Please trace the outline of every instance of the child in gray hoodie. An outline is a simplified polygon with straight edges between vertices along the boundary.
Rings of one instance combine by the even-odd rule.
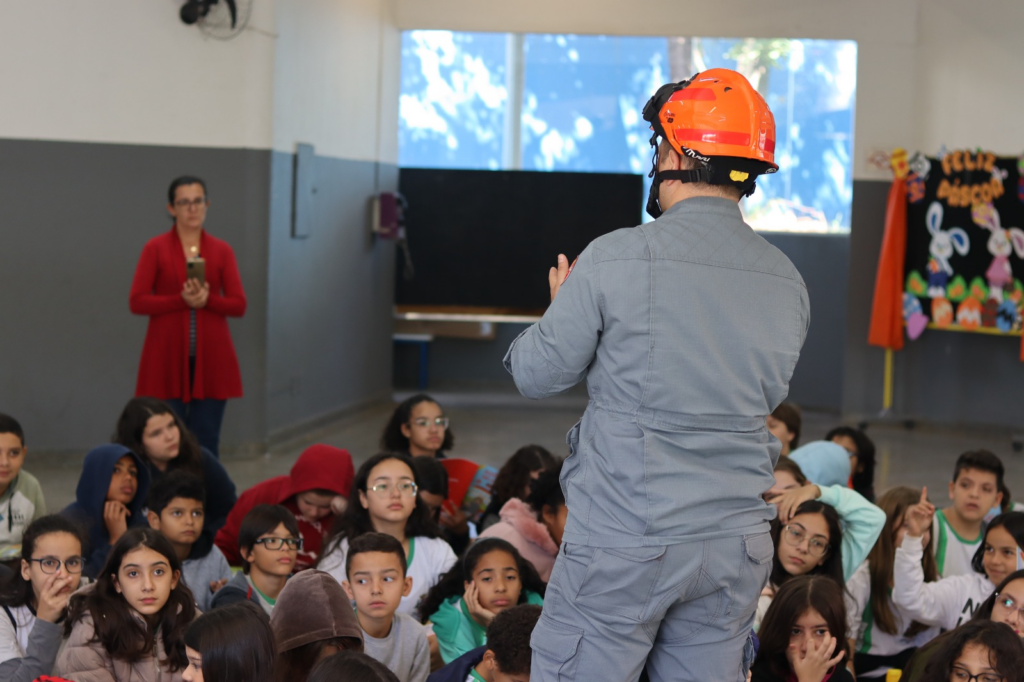
[[[214,593],[224,586],[231,577],[231,570],[224,555],[213,543],[211,537],[202,533],[204,523],[205,503],[205,491],[201,481],[194,475],[175,470],[153,482],[147,502],[148,509],[147,514],[149,525],[168,539],[182,561],[182,577],[194,595],[196,604],[202,612],[210,609]]]

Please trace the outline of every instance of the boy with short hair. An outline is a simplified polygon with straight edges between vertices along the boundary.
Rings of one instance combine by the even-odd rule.
[[[973,573],[972,560],[984,537],[985,517],[992,509],[1000,504],[1002,496],[1004,469],[1002,462],[995,454],[985,450],[964,452],[957,460],[952,481],[949,485],[949,497],[953,502],[952,506],[936,511],[932,528],[933,545],[938,571],[942,577],[957,575],[969,575]]]
[[[248,489],[240,496],[229,514],[224,526],[216,533],[215,542],[231,565],[241,565],[243,557],[238,554],[240,528],[244,517],[258,504],[280,505],[291,511],[298,526],[303,545],[293,568],[295,572],[314,566],[319,558],[323,541],[331,527],[336,515],[344,511],[354,476],[352,460],[349,451],[322,444],[315,444],[306,448],[300,455],[288,474],[271,478]]]
[[[149,525],[168,539],[182,562],[182,577],[194,595],[196,604],[202,612],[210,609],[214,593],[224,586],[232,576],[231,570],[225,558],[209,537],[202,534],[205,518],[205,492],[201,480],[194,475],[181,471],[174,471],[159,478],[152,485],[147,504],[148,508],[147,515]]]
[[[46,514],[45,502],[38,480],[23,468],[27,452],[23,430],[18,421],[8,415],[0,413],[0,562],[20,558],[22,535],[30,523]]]
[[[427,682],[530,682],[532,653],[531,636],[543,609],[537,605],[523,604],[497,613],[487,630],[487,644],[463,655],[429,677]],[[565,642],[550,642],[557,654],[565,655],[564,651],[556,651]]]
[[[243,518],[238,534],[238,552],[242,560],[242,570],[222,588],[215,593],[212,602],[212,608],[247,600],[259,605],[268,615],[272,614],[275,603],[292,572],[303,543],[294,513],[282,505],[259,504],[252,508]]]
[[[365,653],[387,666],[398,678],[400,682],[425,682],[430,672],[430,650],[426,628],[409,615],[396,612],[402,598],[410,593],[413,578],[406,575],[407,560],[401,543],[390,535],[379,533],[364,533],[350,543],[346,559],[346,580],[341,584],[350,598],[355,602],[357,619],[362,630]]]

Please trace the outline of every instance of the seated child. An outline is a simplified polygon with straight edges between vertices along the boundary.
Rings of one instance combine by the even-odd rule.
[[[200,611],[208,611],[211,607],[213,594],[227,583],[232,577],[231,569],[223,555],[208,535],[202,534],[205,518],[205,493],[200,479],[191,474],[176,470],[161,477],[154,482],[149,493],[147,517],[150,526],[166,537],[171,543],[183,564],[182,578],[192,592]]]
[[[351,680],[361,682],[399,682],[399,678],[383,664],[366,654],[355,651],[342,651],[324,659],[313,668],[306,682],[337,682]]]
[[[799,447],[802,420],[801,411],[794,403],[784,402],[777,407],[766,419],[767,428],[782,444],[781,455],[788,456],[791,451]]]
[[[462,560],[452,567],[426,595],[420,607],[423,623],[432,623],[443,660],[447,664],[471,650],[487,643],[487,629],[497,614],[519,604],[527,603],[541,605],[546,587],[533,565],[526,561],[510,543],[498,538],[486,538],[478,541],[470,547]]]
[[[69,598],[79,587],[83,565],[84,533],[77,524],[58,514],[34,520],[25,530],[21,547],[23,555],[19,571],[0,588],[0,605],[5,613],[0,613],[0,678],[6,682],[29,682],[52,671],[63,639],[63,622]]]
[[[480,520],[481,531],[500,521],[500,511],[509,500],[515,498],[524,499],[529,495],[530,485],[544,470],[554,468],[558,463],[555,457],[546,449],[538,445],[527,445],[516,451],[502,466],[494,480],[491,499]]]
[[[1024,546],[1024,512],[1010,512],[997,516],[989,525],[973,559],[971,574],[944,577],[934,582],[926,582],[922,562],[922,557],[934,514],[934,506],[927,502],[926,489],[921,492],[920,501],[906,510],[904,523],[906,531],[895,555],[892,601],[915,621],[950,630],[969,620],[982,603],[992,595],[997,585],[1018,568],[1018,547]]]
[[[202,615],[189,626],[185,633],[185,649],[188,665],[182,674],[183,682],[223,681],[228,682],[272,682],[272,671],[276,653],[274,638],[269,619],[263,610],[249,602],[239,602]]]
[[[820,485],[849,487],[851,471],[851,455],[848,450],[837,444],[829,441],[814,441],[790,452],[790,457],[799,467],[808,480]]]
[[[440,536],[440,530],[430,517],[426,504],[417,496],[418,486],[413,459],[404,454],[380,453],[370,458],[360,466],[353,483],[350,506],[333,527],[318,568],[332,575],[339,583],[347,579],[345,568],[349,543],[362,534],[369,532],[381,532],[389,534],[401,543],[407,557],[407,575],[413,578],[411,592],[404,597],[398,611],[419,618],[417,607],[421,598],[457,560],[451,548]]]
[[[497,537],[509,541],[526,560],[532,563],[545,583],[549,580],[560,546],[568,512],[560,482],[561,462],[544,471],[531,483],[529,495],[523,500],[513,497],[500,510],[501,521],[489,527],[480,537]]]
[[[70,639],[58,658],[57,668],[60,675],[81,682],[125,682],[136,680],[180,681],[187,663],[183,633],[196,616],[194,599],[187,587],[180,581],[181,563],[169,541],[151,528],[141,527],[126,531],[111,549],[105,566],[99,571],[96,583],[81,590],[71,598],[66,629]]]
[[[261,504],[252,508],[243,519],[238,535],[238,552],[242,559],[242,571],[238,573],[223,587],[214,593],[211,606],[215,608],[240,601],[250,601],[260,606],[268,615],[272,614],[277,600],[294,568],[297,557],[303,543],[294,514],[283,506]]]
[[[848,659],[847,626],[842,587],[829,577],[820,575],[808,575],[794,578],[781,587],[764,616],[758,635],[760,643],[756,658],[751,668],[751,682],[785,682],[792,679],[801,682],[853,682],[853,675],[844,667]]]
[[[238,538],[242,519],[258,504],[282,505],[294,514],[303,543],[297,560],[293,566],[293,573],[316,565],[325,537],[333,522],[335,513],[343,509],[353,479],[353,464],[348,451],[326,445],[316,444],[305,449],[286,476],[278,476],[253,486],[241,495],[228,516],[226,523],[217,533],[215,542],[231,565],[241,565],[243,557],[239,553]]]
[[[860,565],[845,585],[850,639],[855,644],[854,664],[859,680],[884,679],[890,669],[901,670],[917,648],[925,644],[938,634],[938,628],[918,622],[892,601],[892,590],[896,547],[900,546],[907,531],[905,520],[907,509],[919,502],[919,491],[905,487],[898,487],[888,490],[877,503],[886,515],[886,523],[867,560]],[[934,558],[930,551],[930,534],[926,531],[921,566],[926,581],[933,582],[937,576]]]
[[[755,620],[757,629],[775,592],[793,576],[808,574],[826,574],[843,587],[867,556],[881,532],[886,520],[884,513],[857,493],[841,485],[826,486],[809,484],[769,499],[778,508],[778,517],[771,522],[771,533],[776,547],[769,583],[759,599]],[[840,450],[839,446],[823,443]]]
[[[403,596],[409,594],[413,579],[406,575],[406,559],[401,544],[392,536],[380,533],[366,533],[355,539],[350,545],[346,560],[346,571],[348,579],[341,584],[356,607],[356,615],[363,634],[364,651],[392,671],[401,682],[425,682],[430,670],[430,650],[426,628],[409,615],[396,612]]]
[[[1024,619],[1020,610],[1024,602],[1024,570],[1017,570],[1006,577],[998,584],[994,593],[979,606],[971,620],[990,620],[1008,625],[1020,637],[1024,638]]]
[[[427,394],[417,394],[405,400],[396,407],[382,433],[380,443],[381,451],[406,454],[411,457],[422,456],[429,456],[441,459],[445,458],[445,453],[451,450],[454,444],[454,435],[449,426],[449,421],[439,404]]]
[[[985,620],[970,622],[940,636],[918,652],[900,679],[904,682],[1016,682],[1021,679],[1021,672],[1024,668],[1024,651],[1017,636],[1003,624]]]
[[[952,480],[949,486],[949,499],[953,502],[952,506],[936,511],[932,527],[933,547],[939,574],[943,577],[971,574],[973,557],[981,544],[986,516],[995,507],[1000,505],[1002,498],[1004,468],[1000,459],[990,451],[980,450],[963,453],[957,460]]]
[[[780,457],[774,468],[775,484],[763,494],[763,498],[768,502],[785,492],[799,488],[807,484],[807,480],[798,464],[789,457]]]
[[[45,502],[39,482],[32,474],[22,469],[27,453],[23,430],[19,423],[8,415],[0,414],[0,562],[16,559],[21,555],[22,536],[28,525],[46,514]]]
[[[318,661],[343,651],[363,651],[362,632],[350,601],[340,584],[329,575],[321,571],[310,569],[300,573],[290,580],[281,594],[271,619],[278,654],[275,662],[274,679],[280,682],[306,682],[312,668]]]
[[[487,630],[486,644],[464,654],[428,678],[428,682],[468,682],[472,680],[479,682],[529,682],[532,662],[531,636],[541,614],[541,607],[534,605],[520,605],[505,610],[495,616]],[[565,652],[554,652],[561,655]]]
[[[129,528],[148,525],[143,509],[149,487],[149,476],[138,455],[122,445],[109,444],[97,447],[86,454],[81,475],[76,488],[76,500],[64,509],[61,514],[84,525],[89,535],[88,554],[84,570],[85,576],[95,580],[104,566],[110,549]]]
[[[847,426],[841,426],[833,429],[826,434],[825,440],[833,442],[841,446],[850,453],[851,479],[851,487],[871,502],[875,502],[874,485],[875,447],[872,441],[861,429]]]
[[[164,401],[149,397],[135,397],[128,401],[117,422],[114,441],[127,447],[140,456],[150,475],[151,482],[155,482],[166,473],[182,470],[199,478],[208,495],[204,516],[202,535],[212,543],[216,533],[224,524],[237,499],[235,486],[219,459],[202,447],[179,415]]]
[[[418,496],[426,505],[434,523],[440,525],[442,538],[448,544],[456,555],[461,554],[469,546],[471,539],[470,523],[465,512],[458,510],[454,516],[442,507],[448,497],[449,489],[449,474],[441,461],[434,457],[424,456],[412,457],[415,478],[419,485]]]

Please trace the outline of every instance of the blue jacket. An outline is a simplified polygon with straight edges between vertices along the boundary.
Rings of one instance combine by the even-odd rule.
[[[522,395],[534,400],[558,394],[586,379],[590,401],[580,421],[567,435],[570,451],[560,474],[569,514],[563,537],[564,542],[603,548],[636,548],[766,532],[775,511],[761,497],[774,483],[773,470],[782,446],[766,429],[765,419],[785,398],[810,322],[809,298],[802,278],[789,259],[746,224],[735,200],[698,196],[678,202],[652,223],[612,232],[594,240],[581,254],[542,318],[514,341],[504,361]]]
[[[433,673],[428,677],[427,682],[465,682],[471,670],[477,666],[482,660],[484,655],[487,650],[487,646],[481,646],[466,653],[453,661],[449,664]]]
[[[134,459],[138,470],[138,489],[128,508],[131,513],[127,521],[128,528],[149,525],[143,512],[150,482],[149,474],[140,457],[123,445],[109,444],[97,447],[87,453],[76,491],[76,501],[66,507],[61,513],[65,516],[84,524],[89,534],[89,546],[83,573],[93,579],[97,577],[105,564],[110,548],[110,537],[103,519],[103,512],[114,466],[121,457],[128,455]]]

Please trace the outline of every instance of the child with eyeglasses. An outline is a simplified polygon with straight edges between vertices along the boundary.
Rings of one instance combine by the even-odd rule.
[[[438,403],[427,394],[418,394],[407,399],[397,406],[385,427],[381,439],[381,447],[383,451],[403,453],[412,456],[429,456],[443,459],[447,451],[451,450],[454,444],[454,435],[449,428],[449,420]]]
[[[69,599],[79,587],[83,565],[84,532],[77,524],[59,515],[43,516],[29,525],[22,538],[22,557],[20,570],[0,588],[0,605],[5,613],[0,613],[0,679],[10,682],[28,682],[52,671],[63,637],[63,621]]]
[[[907,531],[895,553],[894,577],[892,601],[917,621],[950,630],[969,620],[986,600],[996,591],[996,586],[1018,569],[1019,547],[1024,546],[1024,512],[1010,512],[995,517],[986,528],[983,539],[972,559],[972,574],[947,576],[934,582],[925,582],[921,561],[925,548],[925,534],[931,530],[935,508],[927,499],[927,489],[923,489],[918,503],[907,510],[905,523]]]
[[[240,526],[251,509],[260,504],[281,505],[289,510],[297,524],[303,543],[293,567],[294,573],[316,565],[329,530],[335,519],[349,504],[348,496],[353,476],[353,464],[349,451],[323,444],[315,444],[306,448],[299,456],[288,475],[277,476],[251,487],[241,495],[229,514],[226,523],[216,534],[215,543],[232,566],[241,565],[243,558],[239,553]]]
[[[344,516],[338,518],[331,532],[318,568],[330,574],[340,583],[348,579],[345,570],[349,543],[364,533],[377,532],[392,536],[402,544],[407,564],[407,575],[413,579],[410,594],[403,596],[397,612],[415,616],[420,599],[458,559],[451,548],[441,537],[439,528],[432,518],[425,502],[418,497],[417,475],[411,458],[404,454],[380,453],[367,460],[357,471],[350,496],[352,501]]]
[[[854,491],[841,485],[817,485],[813,483],[780,494],[768,500],[777,507],[777,518],[771,522],[771,532],[775,547],[773,566],[768,585],[760,595],[755,618],[755,630],[759,625],[776,591],[791,577],[808,574],[824,574],[843,586],[870,552],[883,528],[886,518],[883,512]]]
[[[1018,637],[1002,623],[979,619],[974,620],[941,635],[919,650],[911,660],[899,679],[903,682],[1020,682],[1024,677],[1024,650]]]
[[[281,505],[258,505],[250,510],[242,522],[238,537],[238,550],[243,562],[242,571],[213,595],[212,608],[242,601],[250,601],[260,606],[268,615],[272,614],[276,602],[294,568],[299,551],[303,543],[294,514]]]

